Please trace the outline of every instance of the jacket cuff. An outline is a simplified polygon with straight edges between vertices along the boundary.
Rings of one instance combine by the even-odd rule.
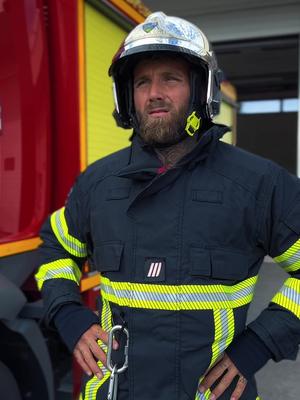
[[[265,346],[264,342],[253,332],[249,329],[244,331],[241,335],[237,336],[232,343],[226,350],[226,353],[239,371],[245,378],[249,380],[255,373],[259,370],[272,358],[272,354],[269,349]]]
[[[85,331],[86,331],[94,324],[99,324],[99,319],[95,313],[82,305],[75,303],[69,303],[64,305],[58,310],[53,318],[54,325],[55,325],[61,338],[66,345],[70,352],[72,353],[76,344]]]
[[[81,295],[78,286],[75,282],[68,279],[60,278],[52,278],[44,282],[42,289],[42,294],[44,306],[44,315],[43,319],[47,327],[51,327],[55,315],[63,305],[73,303],[83,304],[82,303]]]

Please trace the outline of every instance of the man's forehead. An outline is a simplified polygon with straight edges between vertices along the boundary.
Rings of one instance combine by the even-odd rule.
[[[188,72],[190,66],[187,60],[182,57],[175,55],[159,54],[155,54],[155,55],[140,57],[135,64],[133,73],[136,74],[146,70],[147,68],[158,67],[164,67],[175,70],[179,68],[180,70]]]

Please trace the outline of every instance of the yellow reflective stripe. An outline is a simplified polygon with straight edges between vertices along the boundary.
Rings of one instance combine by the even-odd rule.
[[[234,337],[235,326],[234,325],[234,315],[232,309],[221,309],[219,310],[214,310],[214,322],[215,336],[214,341],[212,345],[212,356],[210,364],[208,368],[209,370],[214,363],[215,363],[218,358],[224,351],[229,345],[232,341]],[[202,400],[209,399],[211,392],[209,388],[205,393],[200,393],[197,389],[195,400]],[[199,379],[199,387],[204,377],[204,376]]]
[[[95,376],[93,377],[87,382],[85,392],[84,400],[96,400],[97,392],[102,385],[109,379],[110,373],[106,375],[100,380]]]
[[[65,211],[65,206],[52,214],[50,220],[51,226],[54,232],[57,239],[64,248],[64,249],[74,256],[82,258],[87,256],[87,248],[86,244],[81,242],[73,236],[69,234],[68,228],[64,213]]]
[[[100,380],[95,376],[90,379],[87,383],[85,389],[84,400],[96,400],[97,393],[100,388],[107,381],[111,374],[109,370],[105,367],[101,361],[98,361],[97,363],[103,374],[103,378]],[[102,329],[108,332],[112,329],[112,314],[109,302],[102,298],[103,304],[101,316],[101,325]],[[107,353],[107,346],[100,340],[98,340],[98,344],[105,353]]]
[[[300,269],[300,260],[299,260],[294,263],[289,265],[289,266],[284,267],[284,270],[287,272],[294,272]]]
[[[234,336],[234,317],[232,309],[224,309],[220,310],[214,310],[215,332],[215,340],[212,346],[212,358],[210,366],[211,366],[229,345],[232,341]]]
[[[297,316],[300,320],[300,280],[293,278],[288,278],[278,293],[273,297],[272,302],[277,304],[287,309]]]
[[[280,255],[276,257],[274,257],[274,261],[276,261],[286,272],[290,272],[297,271],[300,267],[300,239],[298,239],[294,244],[283,253]]]
[[[196,394],[195,400],[208,400],[210,397],[211,393],[210,389],[208,389],[204,392],[206,393],[200,393],[198,390]]]
[[[254,290],[257,280],[257,276],[248,279],[235,285],[230,286],[224,285],[177,285],[145,284],[126,282],[113,282],[105,277],[101,277],[101,291],[103,298],[122,306],[137,308],[169,310],[177,310],[222,309],[220,308],[229,309],[239,307],[250,303],[253,297]]]
[[[53,279],[62,278],[74,281],[79,285],[81,277],[81,271],[77,265],[72,259],[69,258],[59,259],[50,263],[42,264],[39,268],[38,272],[34,275],[37,282],[38,289],[41,290],[43,285],[46,280]]]

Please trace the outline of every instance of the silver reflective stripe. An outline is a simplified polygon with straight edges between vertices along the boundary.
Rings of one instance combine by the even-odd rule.
[[[101,284],[101,290],[116,297],[120,299],[126,299],[131,300],[135,299],[139,300],[159,302],[170,302],[174,303],[179,302],[204,302],[208,303],[217,302],[229,302],[241,299],[247,296],[252,294],[254,289],[254,284],[249,287],[240,290],[234,293],[198,293],[164,293],[166,294],[158,293],[154,293],[139,291],[132,292],[128,290],[118,290],[104,284]]]
[[[101,289],[103,297],[111,301],[124,306],[159,309],[209,309],[234,308],[249,303],[252,299],[257,279],[257,277],[248,278],[244,281],[232,286],[222,285],[170,285],[144,284],[125,282],[113,282],[102,276],[101,283]]]
[[[64,209],[61,209],[55,213],[55,221],[57,229],[61,239],[62,239],[65,244],[67,249],[71,249],[74,251],[70,253],[78,257],[86,257],[87,253],[85,244],[82,243],[81,246],[75,243],[80,241],[74,237],[74,238],[67,232],[65,232],[64,227],[63,227],[61,222],[61,218],[65,219],[64,214]],[[63,213],[62,215],[60,214]]]
[[[285,308],[291,312],[296,315],[296,317],[300,319],[300,280],[296,278],[288,278],[284,283],[280,291],[276,293],[272,300],[272,302],[277,304],[284,308]]]
[[[292,288],[287,286],[283,286],[283,287],[280,291],[283,295],[292,301],[300,306],[300,293],[299,293],[295,290]]]
[[[293,264],[300,260],[300,251],[297,251],[296,253],[292,255],[287,259],[283,261],[278,262],[279,265],[283,268],[287,268],[291,266]]]
[[[101,361],[98,361],[98,365],[103,373],[103,378],[100,380],[95,376],[90,379],[86,384],[85,391],[84,400],[96,400],[98,391],[108,379],[110,377],[110,373],[107,368],[103,365]],[[102,299],[101,327],[102,327],[104,331],[109,332],[112,327],[112,314],[109,302],[104,299]],[[99,339],[98,342],[99,345],[104,352],[107,353],[107,345],[105,344]]]

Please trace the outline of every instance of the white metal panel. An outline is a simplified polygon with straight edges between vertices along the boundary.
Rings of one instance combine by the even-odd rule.
[[[279,36],[300,33],[300,0],[210,0],[191,0],[183,2],[182,0],[165,0],[162,2],[159,0],[144,0],[144,3],[153,11],[161,10],[170,15],[174,15],[185,18],[199,26],[208,36],[211,41],[215,42],[273,36]]]
[[[282,6],[267,8],[261,8],[219,13],[217,14],[210,14],[193,18],[189,19],[200,27],[207,35],[211,42],[217,42],[234,40],[258,38],[274,36],[282,36],[300,33],[300,3],[297,5],[292,5],[288,7]]]

